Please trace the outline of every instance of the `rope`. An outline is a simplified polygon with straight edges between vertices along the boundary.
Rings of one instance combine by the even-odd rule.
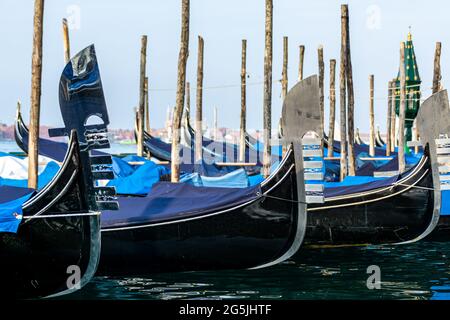
[[[308,203],[306,202],[301,201],[297,201],[289,199],[274,196],[266,195],[261,195],[264,197],[276,200],[292,203],[300,204],[304,204],[308,205]],[[399,183],[395,183],[390,187],[392,188],[396,186],[402,186],[414,188],[424,190],[431,191],[435,191],[435,188],[432,188],[420,186],[410,185]]]
[[[308,204],[307,202],[291,200],[292,199],[287,199],[279,197],[272,196],[268,195],[261,195],[264,197],[277,200],[282,201],[293,203],[302,204]]]
[[[425,190],[431,191],[435,191],[435,188],[432,188],[420,186],[410,185],[399,183],[394,183],[391,188],[392,188],[398,185],[399,186],[409,187]]]
[[[228,84],[226,85],[222,85],[212,86],[202,87],[202,91],[203,90],[219,89],[241,87],[241,84]],[[176,89],[168,88],[157,88],[153,89],[149,89],[148,91],[155,92],[174,91],[176,91]],[[247,83],[246,86],[252,86],[261,85],[265,83],[261,81],[262,82],[259,82]],[[193,90],[197,90],[197,87],[192,87],[189,89]]]

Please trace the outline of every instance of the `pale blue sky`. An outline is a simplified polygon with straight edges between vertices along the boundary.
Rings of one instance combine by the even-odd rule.
[[[71,30],[72,55],[93,42],[96,47],[112,128],[133,128],[132,109],[138,101],[140,35],[148,34],[148,72],[150,89],[171,89],[167,91],[151,91],[150,96],[151,119],[152,127],[163,127],[167,106],[174,106],[180,26],[180,0],[140,0],[45,0],[42,114],[41,123],[54,126],[62,123],[58,107],[57,90],[60,73],[64,65],[61,29],[61,18],[69,16],[76,19],[73,9],[80,8],[79,29]],[[450,36],[448,13],[449,1],[389,0],[363,1],[349,0],[352,55],[356,101],[355,123],[364,131],[368,131],[368,75],[375,74],[376,122],[385,129],[387,81],[397,74],[400,41],[405,40],[410,24],[422,81],[423,97],[430,94],[435,41],[443,41],[442,63],[444,87],[448,68],[447,40]],[[262,128],[263,67],[264,25],[264,0],[191,0],[190,57],[188,63],[188,80],[195,87],[196,76],[197,34],[205,38],[205,52],[204,87],[236,85],[225,89],[210,89],[204,91],[204,117],[211,126],[214,106],[219,110],[219,126],[239,128],[241,39],[248,39],[248,72],[250,76],[248,91],[248,128]],[[296,82],[298,67],[298,45],[305,44],[305,76],[317,73],[317,47],[323,43],[326,65],[326,87],[328,87],[329,59],[339,57],[340,35],[340,6],[343,2],[331,0],[274,0],[273,124],[275,129],[281,112],[280,83],[282,60],[282,36],[289,36],[289,88]],[[0,101],[2,108],[0,122],[12,123],[14,119],[16,100],[22,99],[24,112],[27,119],[30,93],[33,0],[2,0],[0,4],[0,38],[2,46],[0,53]],[[195,107],[195,91],[191,91],[191,105]],[[326,113],[328,114],[328,91],[326,97]]]

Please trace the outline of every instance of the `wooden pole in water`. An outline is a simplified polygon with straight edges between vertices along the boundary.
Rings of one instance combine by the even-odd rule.
[[[391,152],[391,146],[392,142],[391,137],[391,127],[392,123],[391,119],[392,113],[392,101],[391,96],[393,95],[392,86],[392,81],[388,81],[388,101],[387,114],[386,135],[386,156],[390,156]]]
[[[65,17],[62,21],[63,40],[64,46],[64,53],[65,63],[67,64],[70,60],[70,42],[68,26],[67,20]]]
[[[390,97],[391,99],[391,112],[390,116],[391,122],[391,152],[394,152],[397,143],[396,136],[396,114],[395,110],[396,102],[396,81],[395,77],[392,81],[392,93]]]
[[[270,174],[271,160],[271,121],[272,87],[272,71],[273,41],[272,37],[273,29],[273,0],[265,0],[265,45],[264,68],[264,145],[263,168],[263,176],[267,178]]]
[[[318,58],[319,80],[319,103],[321,119],[320,129],[319,127],[320,132],[318,132],[319,136],[323,136],[322,135],[324,131],[324,68],[323,47],[321,44],[318,48]]]
[[[300,45],[299,48],[299,64],[298,81],[304,80],[303,79],[303,75],[304,57],[305,47],[304,45]]]
[[[182,0],[182,26],[180,44],[180,48],[178,64],[177,89],[176,98],[176,105],[174,114],[173,125],[172,151],[171,154],[171,182],[179,182],[180,172],[180,157],[179,150],[180,136],[181,120],[183,111],[185,95],[186,72],[186,68],[189,46],[189,26],[190,4],[190,0]]]
[[[336,106],[336,101],[335,82],[335,78],[336,60],[331,58],[330,63],[330,106],[329,129],[329,133],[328,135],[329,143],[332,144],[334,140],[335,120],[336,110],[335,112]],[[329,146],[328,151],[328,157],[333,157],[333,148]]]
[[[347,110],[348,134],[348,172],[350,176],[356,176],[356,163],[354,151],[354,97],[353,80],[352,69],[351,54],[350,43],[349,20],[349,16],[348,5],[341,5],[341,12],[344,19],[345,44],[346,48],[345,50],[346,54],[346,68],[347,90],[348,106]]]
[[[284,101],[288,91],[288,37],[284,36],[286,37],[283,37],[283,59],[282,78],[282,100]]]
[[[149,134],[151,130],[150,124],[149,105],[149,94],[148,81],[148,77],[145,77],[144,89],[145,97],[145,129]]]
[[[144,148],[143,144],[144,140],[144,123],[145,101],[145,88],[146,62],[147,40],[147,36],[143,35],[141,38],[140,64],[140,81],[139,85],[140,85],[139,89],[140,95],[139,101],[138,116],[137,149],[137,155],[142,157],[144,153]]]
[[[400,52],[400,101],[399,120],[398,141],[399,139],[398,149],[399,172],[402,173],[404,172],[406,167],[405,160],[405,125],[406,103],[406,81],[405,58],[405,43],[401,41]]]
[[[243,39],[242,42],[241,68],[241,103],[240,126],[240,138],[239,161],[244,163],[245,159],[245,154],[246,146],[245,142],[246,122],[246,67],[247,45],[247,40]]]
[[[44,0],[35,0],[34,13],[34,29],[33,42],[32,65],[32,74],[31,95],[30,114],[29,137],[28,156],[29,154],[28,181],[28,188],[37,189],[38,183],[38,141],[39,137],[40,115],[41,82],[42,72],[42,53],[43,31]]]
[[[433,84],[432,91],[433,94],[439,92],[437,91],[441,90],[440,86],[441,78],[442,80],[441,71],[440,61],[441,53],[441,42],[436,42],[435,54],[434,61]]]
[[[340,168],[340,180],[343,181],[347,175],[347,121],[346,98],[346,62],[347,58],[346,49],[346,34],[345,30],[346,26],[346,19],[343,8],[341,6],[341,42],[340,65],[340,130],[341,149]],[[333,141],[329,141],[329,148],[332,148],[333,144]]]
[[[375,131],[374,110],[374,75],[370,75],[369,77],[370,87],[370,93],[369,110],[370,130],[369,151],[369,155],[372,157],[376,156],[375,155]]]
[[[196,111],[195,134],[195,161],[199,163],[202,159],[202,110],[203,88],[203,76],[204,54],[204,41],[202,37],[198,35],[198,50],[197,73],[197,80]]]

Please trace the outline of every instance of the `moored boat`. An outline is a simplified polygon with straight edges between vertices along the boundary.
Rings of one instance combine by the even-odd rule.
[[[106,135],[106,125],[85,127],[83,118],[76,127],[77,118],[72,117],[70,123],[66,122],[64,130],[70,137],[66,153],[59,171],[47,185],[39,191],[14,187],[0,187],[0,205],[3,218],[0,234],[0,280],[2,284],[0,292],[1,297],[30,298],[53,297],[71,293],[81,288],[90,281],[97,269],[100,257],[101,244],[100,225],[100,211],[104,209],[114,209],[117,205],[112,201],[114,189],[94,186],[95,180],[108,173],[108,169],[96,170],[95,165],[107,165],[111,160],[109,156],[91,157],[90,150],[108,146]],[[88,67],[83,60],[79,59],[77,64],[67,66],[65,70],[74,69],[82,71],[76,73],[80,83],[87,85],[89,81],[88,76],[93,70]],[[66,91],[69,98],[87,89],[68,87]],[[87,106],[86,100],[77,105],[77,114],[81,116],[79,111]],[[90,137],[89,130],[95,130],[99,133]]]
[[[429,235],[436,225],[439,217],[440,195],[435,191],[440,179],[432,176],[437,169],[433,163],[431,155],[436,153],[435,149],[428,147],[420,161],[411,169],[403,174],[386,179],[376,179],[362,184],[358,183],[339,184],[333,188],[330,183],[325,185],[323,203],[314,203],[308,206],[307,232],[305,238],[305,245],[324,245],[328,246],[343,245],[378,244],[401,243],[420,240]],[[299,128],[309,127],[313,131],[317,132],[320,127],[320,118],[318,100],[304,94],[300,95],[301,87],[307,83],[299,83],[288,93],[283,106],[283,119],[296,116]],[[318,91],[318,85],[312,77],[309,81],[311,88],[311,95]],[[432,99],[424,105],[425,110],[437,102]],[[300,133],[294,131],[291,135],[299,137]]]

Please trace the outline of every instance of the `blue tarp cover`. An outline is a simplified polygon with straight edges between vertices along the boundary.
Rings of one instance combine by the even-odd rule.
[[[46,186],[53,178],[59,170],[59,165],[55,162],[52,161],[47,164],[45,168],[39,176],[38,179],[38,188],[39,190]],[[26,188],[28,184],[28,179],[9,179],[0,177],[0,186],[9,186],[22,188]]]
[[[238,169],[234,171],[223,176],[217,177],[210,177],[202,176],[197,173],[188,174],[182,177],[180,181],[196,186],[212,187],[231,188],[245,188],[249,186],[249,180],[247,175],[244,169]]]
[[[183,183],[159,182],[153,185],[152,192],[145,197],[119,197],[120,211],[105,211],[102,215],[101,223],[103,228],[126,226],[171,220],[176,219],[181,217],[185,218],[197,216],[208,213],[213,213],[257,199],[261,191],[260,186],[250,187],[244,189],[222,188],[197,187]]]
[[[120,166],[119,175],[115,179],[108,182],[107,186],[115,186],[117,194],[134,195],[145,195],[149,193],[154,183],[159,181],[161,175],[167,174],[170,172],[164,167],[158,165],[151,161],[147,161],[133,172],[133,168],[126,162],[119,159],[115,159],[114,162]]]
[[[22,219],[22,205],[34,194],[34,189],[12,187],[6,186],[0,186],[0,232],[16,233]]]

